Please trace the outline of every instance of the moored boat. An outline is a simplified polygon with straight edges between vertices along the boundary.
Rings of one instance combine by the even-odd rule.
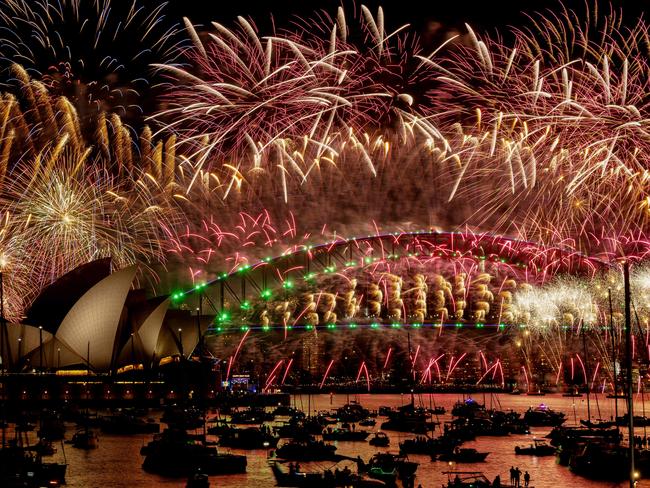
[[[246,471],[247,461],[246,456],[218,452],[216,448],[209,446],[198,436],[190,436],[184,430],[176,429],[167,429],[161,434],[155,435],[153,440],[141,452],[145,452],[145,458],[142,466],[145,471],[171,477],[188,476],[199,471],[207,475],[214,475],[244,473]]]
[[[487,452],[480,452],[472,448],[456,448],[456,449],[437,455],[437,460],[448,462],[463,463],[471,463],[484,462],[489,453]],[[436,455],[432,455],[432,460],[436,459]]]
[[[544,441],[539,439],[534,439],[532,444],[528,446],[515,446],[515,453],[519,455],[523,455],[544,456],[551,456],[556,454],[556,448],[548,444]]]
[[[390,439],[385,433],[381,432],[376,432],[372,438],[368,441],[369,445],[371,445],[377,447],[385,447],[389,446],[390,442]]]
[[[269,462],[273,474],[276,481],[277,486],[303,488],[336,488],[340,487],[359,488],[376,488],[385,487],[386,484],[378,480],[368,478],[354,473],[347,467],[340,469],[336,468],[333,472],[330,468],[322,472],[303,472],[298,465],[294,465],[290,462],[288,471],[283,471],[281,461],[274,460]]]
[[[488,488],[492,486],[487,477],[481,472],[453,471],[442,472],[448,476],[447,488]],[[444,484],[442,488],[446,488]]]
[[[231,428],[221,433],[219,437],[219,445],[222,446],[241,449],[253,449],[276,448],[280,437],[272,434],[270,428],[263,426],[260,428],[253,427],[245,428]]]
[[[313,438],[309,438],[304,440],[293,440],[280,445],[275,451],[275,455],[280,458],[291,460],[307,461],[334,460],[341,458],[335,454],[337,448],[333,445],[324,443],[323,441],[318,441]]]
[[[357,466],[359,473],[366,473],[371,477],[389,483],[394,483],[396,477],[403,479],[412,479],[416,472],[419,464],[410,460],[406,456],[385,452],[387,453],[375,453],[366,464],[359,456],[357,459]]]
[[[73,447],[86,450],[89,450],[98,448],[98,438],[97,433],[91,430],[85,429],[86,430],[81,430],[75,433],[72,438],[70,443],[71,443]]]
[[[323,440],[330,441],[365,441],[370,434],[370,432],[362,430],[353,430],[346,428],[326,428],[322,433]]]
[[[541,404],[534,409],[531,406],[525,413],[523,418],[524,422],[530,426],[536,427],[545,426],[551,426],[553,427],[558,426],[565,422],[565,413],[554,411],[544,404]]]

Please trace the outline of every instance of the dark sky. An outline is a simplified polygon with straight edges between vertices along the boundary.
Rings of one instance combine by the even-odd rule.
[[[593,5],[595,0],[526,0],[515,1],[483,0],[372,0],[357,1],[343,0],[346,10],[351,10],[362,3],[374,11],[379,4],[384,8],[386,15],[387,27],[394,28],[408,22],[416,27],[425,25],[429,21],[440,21],[452,27],[467,22],[476,27],[488,29],[512,24],[517,25],[522,23],[524,18],[522,11],[531,12],[551,7],[555,10],[562,4],[579,11],[584,11],[586,4]],[[226,2],[221,0],[170,0],[171,11],[176,15],[189,17],[196,24],[205,24],[212,20],[228,23],[238,15],[251,16],[262,29],[272,13],[277,25],[284,25],[284,20],[293,15],[307,16],[315,10],[324,9],[334,13],[341,0],[275,0],[263,1],[231,0]],[[645,11],[650,11],[650,0],[611,0],[613,5],[623,7],[627,19],[632,20]],[[601,9],[609,5],[609,1],[600,1]]]

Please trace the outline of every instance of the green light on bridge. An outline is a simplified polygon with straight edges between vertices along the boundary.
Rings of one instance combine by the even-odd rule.
[[[272,296],[272,291],[269,289],[263,289],[260,295],[263,300],[269,300]]]

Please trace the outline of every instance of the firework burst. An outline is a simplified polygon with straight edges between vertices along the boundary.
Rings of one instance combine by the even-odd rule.
[[[173,210],[163,201],[158,201],[150,190],[137,179],[114,176],[100,160],[88,160],[90,150],[79,153],[62,144],[29,162],[17,165],[6,180],[1,192],[1,203],[6,217],[3,231],[2,260],[10,276],[20,279],[24,286],[15,287],[22,297],[21,303],[28,304],[40,290],[62,275],[78,266],[99,258],[110,257],[118,268],[137,263],[150,272],[151,266],[165,261],[162,246],[163,228],[168,229],[174,226]],[[149,279],[152,273],[144,273]]]
[[[2,32],[0,55],[4,67],[3,86],[12,88],[11,64],[20,64],[54,94],[67,96],[74,104],[84,120],[103,111],[116,112],[130,122],[136,122],[142,115],[145,91],[159,83],[149,65],[155,62],[174,62],[180,40],[178,28],[165,20],[166,3],[153,4],[144,0],[134,0],[126,2],[112,2],[108,0],[62,0],[55,2],[44,0],[8,0],[0,5],[0,24]]]
[[[537,236],[538,240],[573,238],[577,246],[587,250],[591,234],[627,237],[647,229],[650,215],[646,204],[649,173],[643,157],[650,139],[647,91],[648,81],[646,57],[627,36],[642,42],[647,37],[648,27],[640,20],[627,35],[618,30],[616,17],[607,18],[605,34],[590,28],[591,17],[583,28],[572,25],[572,14],[566,12],[562,17],[534,17],[534,31],[515,30],[515,47],[506,47],[492,38],[481,39],[470,30],[473,44],[459,49],[442,68],[440,101],[448,110],[444,116],[460,126],[461,143],[454,148],[460,159],[450,199],[480,194],[482,204],[475,221],[506,230],[512,221],[524,235]],[[504,191],[519,195],[514,205],[502,203]],[[492,185],[483,184],[489,176]]]

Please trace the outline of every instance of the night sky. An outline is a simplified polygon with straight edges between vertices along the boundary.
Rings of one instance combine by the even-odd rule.
[[[180,17],[187,16],[196,24],[207,22],[213,20],[228,23],[238,15],[251,16],[261,28],[272,15],[277,25],[282,25],[286,19],[294,15],[308,16],[318,9],[325,9],[333,13],[341,3],[349,12],[363,4],[374,10],[379,6],[383,7],[386,14],[387,25],[394,28],[405,23],[409,23],[421,30],[430,22],[440,22],[452,27],[460,27],[466,22],[477,28],[488,29],[510,25],[520,25],[525,19],[525,13],[551,8],[556,11],[562,5],[580,12],[585,10],[585,5],[594,5],[594,0],[526,0],[522,1],[476,0],[368,0],[362,1],[312,0],[271,0],[267,2],[203,0],[170,0],[170,12]],[[650,0],[615,0],[611,2],[600,1],[601,9],[611,5],[624,8],[626,20],[632,21],[640,15],[650,10]]]

